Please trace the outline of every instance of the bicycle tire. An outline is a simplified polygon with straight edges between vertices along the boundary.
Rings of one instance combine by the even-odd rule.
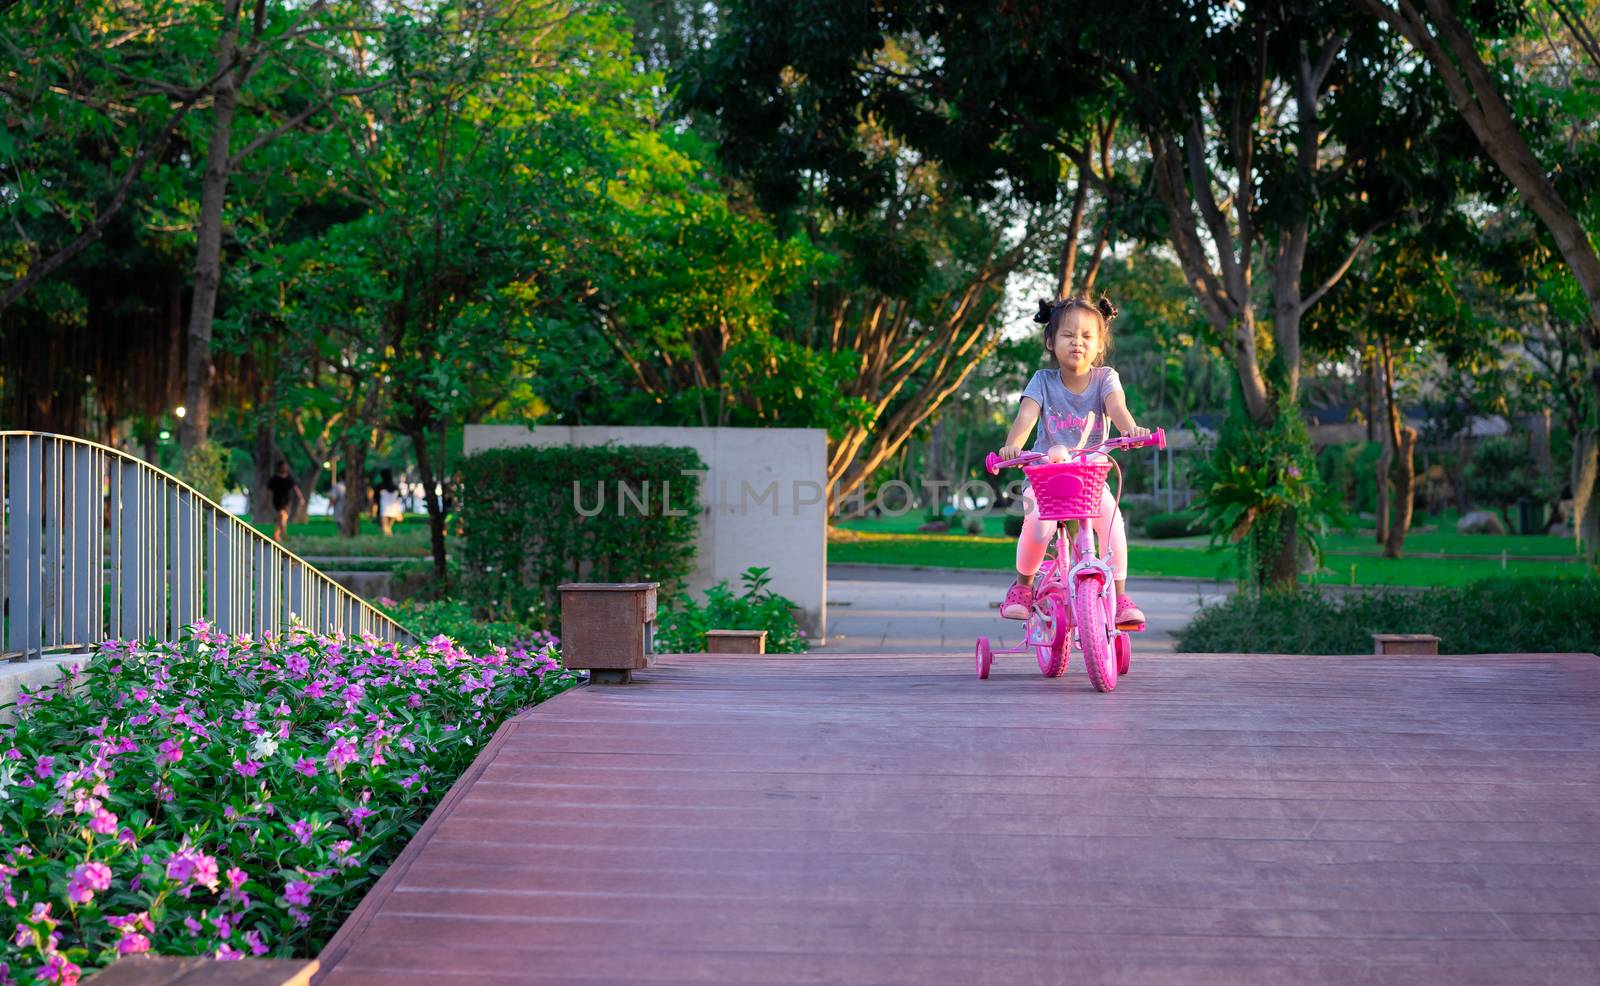
[[[1079,644],[1091,683],[1099,692],[1113,691],[1117,685],[1118,671],[1108,632],[1109,623],[1102,583],[1096,578],[1086,578],[1079,581],[1075,589],[1075,614],[1077,622]]]

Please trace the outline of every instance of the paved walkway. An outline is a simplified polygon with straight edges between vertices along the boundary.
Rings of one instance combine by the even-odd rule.
[[[986,634],[997,647],[1014,646],[1020,639],[1021,622],[1000,619],[997,606],[1011,580],[1006,572],[936,570],[835,564],[828,569],[828,647],[859,653],[971,653],[977,636]],[[1220,600],[1232,591],[1232,585],[1200,580],[1130,579],[1129,592],[1148,617],[1147,631],[1135,637],[1135,654],[1173,653],[1175,635],[1201,605]]]
[[[1448,984],[1452,986],[1595,983],[1600,972],[1600,660],[1591,655],[1436,658],[1165,656],[1139,661],[1113,694],[1093,693],[1080,669],[1053,681],[1018,663],[979,683],[965,657],[808,655],[669,658],[628,687],[582,687],[505,725],[325,950],[318,981],[333,986],[407,986],[444,983],[883,984],[970,986],[1032,984]]]

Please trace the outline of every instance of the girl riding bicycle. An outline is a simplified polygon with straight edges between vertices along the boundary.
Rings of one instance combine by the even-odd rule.
[[[1138,426],[1126,405],[1123,389],[1115,369],[1102,364],[1110,343],[1110,325],[1118,310],[1104,296],[1096,303],[1083,294],[1056,301],[1042,301],[1034,320],[1043,324],[1042,343],[1050,367],[1036,371],[1021,396],[1019,411],[998,457],[1011,460],[1021,455],[1021,443],[1038,424],[1033,452],[1047,453],[1059,446],[1078,449],[1107,439],[1105,423],[1108,417],[1124,436],[1138,438],[1152,433]],[[1033,602],[1032,583],[1056,530],[1056,521],[1041,521],[1032,496],[1025,496],[1026,512],[1016,554],[1017,578],[1000,605],[1003,618],[1027,620]],[[1117,599],[1115,621],[1118,627],[1143,626],[1146,617],[1124,592],[1128,569],[1125,524],[1108,489],[1102,491],[1101,515],[1092,522],[1099,550],[1109,553]]]

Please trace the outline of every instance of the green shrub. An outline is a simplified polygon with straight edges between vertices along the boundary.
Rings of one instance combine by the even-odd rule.
[[[1007,513],[1004,518],[1003,523],[1006,536],[1012,538],[1020,537],[1022,531],[1024,520],[1024,515]]]
[[[1208,530],[1199,511],[1188,510],[1155,514],[1146,519],[1144,529],[1147,536],[1153,539],[1164,539],[1206,534]]]
[[[1491,579],[1458,588],[1422,592],[1376,591],[1333,597],[1308,590],[1263,593],[1254,598],[1243,592],[1201,610],[1179,634],[1178,651],[1196,653],[1370,654],[1373,633],[1430,633],[1440,637],[1440,653],[1600,652],[1600,579]]]
[[[441,635],[456,641],[461,648],[476,654],[488,653],[496,646],[533,649],[557,642],[555,637],[530,622],[481,620],[476,617],[470,604],[461,599],[419,600],[396,601],[385,598],[377,602],[376,607],[414,634],[419,640],[429,640]]]
[[[206,441],[184,452],[177,473],[179,478],[213,502],[219,502],[226,493],[231,481],[232,451],[218,442]]]
[[[483,612],[534,620],[547,627],[559,609],[558,585],[571,581],[621,582],[656,581],[667,598],[680,590],[693,565],[699,518],[699,478],[705,467],[693,448],[603,446],[497,449],[474,454],[462,463],[464,547],[461,556],[461,594]]]
[[[794,615],[794,603],[766,588],[770,580],[766,568],[751,567],[740,578],[746,589],[742,595],[735,595],[725,580],[705,591],[705,604],[699,604],[686,594],[679,595],[672,610],[659,615],[654,648],[659,653],[692,653],[706,651],[706,631],[713,629],[767,630],[766,651],[799,654],[808,650],[805,632],[799,628]]]

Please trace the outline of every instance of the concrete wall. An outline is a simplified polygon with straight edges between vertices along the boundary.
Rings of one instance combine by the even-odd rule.
[[[737,590],[741,573],[750,566],[768,567],[772,590],[793,600],[800,609],[800,622],[815,644],[826,641],[826,433],[820,429],[776,428],[772,429],[608,426],[560,426],[468,425],[465,430],[465,454],[503,447],[607,444],[694,447],[707,467],[700,494],[701,520],[695,567],[688,586],[695,593],[724,579]],[[585,506],[594,503],[595,490],[584,489]],[[673,507],[689,510],[693,505],[679,502],[674,492]],[[609,502],[615,507],[615,491],[607,491]]]

